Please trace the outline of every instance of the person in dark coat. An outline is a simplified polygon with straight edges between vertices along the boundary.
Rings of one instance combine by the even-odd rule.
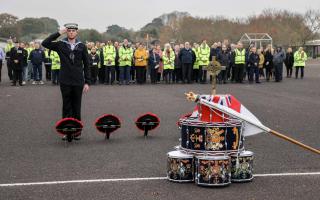
[[[81,108],[82,92],[89,92],[90,76],[88,54],[87,46],[77,39],[78,31],[78,24],[66,24],[64,29],[51,35],[42,42],[43,46],[58,53],[60,57],[61,67],[59,75],[60,84],[60,88],[62,96],[63,104],[63,108],[62,117],[65,118],[69,117],[81,120]],[[62,40],[55,41],[59,36],[66,33],[67,33],[67,37]],[[75,136],[77,140],[81,133]]]
[[[20,45],[18,41],[15,42],[15,47],[13,47],[10,51],[10,58],[12,63],[13,75],[13,79],[12,86],[16,86],[16,82],[18,81],[20,86],[22,86],[22,80],[23,82],[22,73],[24,61],[24,52],[22,48],[18,46]]]
[[[155,46],[149,51],[149,55],[148,64],[150,74],[151,84],[156,84],[157,80],[157,74],[160,62],[160,57],[158,53],[157,54],[156,46]]]
[[[119,44],[118,42],[114,42],[114,46],[116,50],[115,64],[116,80],[118,83],[119,81],[120,74],[119,65],[119,47],[120,49]]]
[[[40,47],[40,43],[35,43],[35,49],[30,52],[29,59],[31,62],[33,66],[33,70],[34,80],[32,83],[33,84],[43,84],[42,77],[42,65],[45,61],[45,52]]]
[[[23,78],[22,85],[25,85],[26,83],[26,78],[25,80],[27,68],[28,62],[28,52],[25,47],[25,43],[21,42],[19,46],[21,49],[23,53],[22,52],[23,56],[23,61],[22,63],[23,67],[22,74]]]
[[[220,54],[219,52],[217,59],[220,63],[222,67],[222,69],[218,76],[218,83],[221,84],[223,82],[225,85],[227,82],[227,75],[230,67],[231,59],[231,55],[228,51],[226,45],[222,45],[222,50]]]
[[[189,85],[192,81],[192,77],[193,65],[195,61],[196,57],[194,51],[191,49],[190,44],[189,42],[186,42],[184,48],[180,50],[179,58],[182,66],[182,73],[183,77],[182,78],[182,82],[185,83],[187,82]]]
[[[174,49],[175,55],[174,65],[173,80],[174,83],[178,83],[182,81],[182,68],[181,63],[179,57],[180,47],[179,45],[175,45]]]
[[[264,66],[266,70],[266,81],[269,81],[272,76],[273,66],[273,55],[274,51],[271,46],[272,45],[268,45],[265,52],[265,61]]]
[[[260,83],[259,78],[260,75],[259,70],[259,54],[258,56],[256,47],[252,47],[250,51],[251,51],[250,55],[249,55],[247,64],[248,68],[248,70],[249,78],[248,76],[249,83],[253,83],[254,78],[253,78],[255,75],[255,81],[256,83]]]
[[[286,70],[287,74],[287,78],[291,78],[292,74],[292,70],[294,62],[294,55],[291,47],[290,46],[287,50],[285,62]]]
[[[275,72],[275,81],[278,82],[282,81],[283,67],[284,62],[286,57],[286,55],[282,47],[277,47],[275,52],[273,56],[273,61]]]
[[[96,48],[94,47],[92,47],[89,56],[89,64],[90,68],[91,82],[92,84],[96,84],[97,80],[98,72],[98,67],[100,62],[100,58],[96,51]]]
[[[236,45],[235,44],[231,44],[231,48],[230,53],[231,57],[230,64],[230,70],[231,82],[235,82],[236,78],[235,80],[235,55],[236,57],[235,52]]]

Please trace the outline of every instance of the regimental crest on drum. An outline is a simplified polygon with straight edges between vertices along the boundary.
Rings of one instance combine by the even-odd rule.
[[[240,156],[231,156],[231,161],[232,165],[231,170],[231,177],[232,181],[237,182],[242,182],[249,181],[253,179],[253,155],[241,155],[240,153]]]
[[[190,141],[192,142],[194,150],[195,149],[201,149],[203,144],[204,139],[203,137],[203,133],[202,133],[200,128],[194,128],[193,133],[190,134]]]
[[[197,183],[200,185],[225,185],[230,183],[230,161],[229,159],[215,160],[211,160],[201,159],[198,161],[197,172]]]
[[[174,158],[168,157],[168,168],[167,166],[168,172],[167,170],[169,180],[180,181],[192,181],[194,176],[193,173],[194,170],[193,165],[193,158]]]
[[[225,133],[226,132],[222,129],[214,127],[215,128],[207,128],[206,131],[206,149],[209,150],[222,150],[224,146],[223,144],[225,139],[224,135],[221,135]]]

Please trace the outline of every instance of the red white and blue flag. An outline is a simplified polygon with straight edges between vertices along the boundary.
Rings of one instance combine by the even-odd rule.
[[[193,113],[192,113],[191,117],[198,117],[199,121],[210,122],[224,122],[228,121],[230,117],[229,117],[228,113],[236,114],[231,116],[234,118],[235,117],[241,120],[242,115],[247,119],[255,124],[254,126],[252,123],[247,123],[247,121],[244,121],[244,128],[243,132],[244,136],[249,136],[264,132],[264,130],[256,126],[256,124],[261,125],[263,124],[239,101],[235,97],[231,95],[227,94],[228,95],[200,95],[200,102],[195,108]],[[215,107],[210,104],[220,106],[222,109],[219,110],[214,108]],[[208,104],[200,103],[202,102],[208,102]]]

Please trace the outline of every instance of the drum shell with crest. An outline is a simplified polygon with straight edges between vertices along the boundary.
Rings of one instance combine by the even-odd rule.
[[[244,138],[242,134],[242,122],[238,120],[230,120],[226,122],[206,122],[200,121],[196,119],[190,118],[184,118],[179,121],[179,125],[181,130],[180,146],[182,150],[194,153],[203,153],[205,152],[210,154],[223,153],[237,152],[244,148]]]
[[[225,186],[230,184],[231,182],[231,174],[230,157],[228,156],[196,156],[195,159],[195,181],[197,185],[204,186]]]
[[[231,157],[231,178],[232,182],[247,182],[252,180],[253,178],[253,167],[254,153],[250,151],[243,151],[238,154],[232,154]]]
[[[167,176],[168,180],[175,182],[193,182],[194,180],[194,157],[193,155],[184,153],[180,151],[172,151],[168,153],[167,154]]]

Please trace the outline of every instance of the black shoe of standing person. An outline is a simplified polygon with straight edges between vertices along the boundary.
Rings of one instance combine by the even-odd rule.
[[[14,82],[12,82],[11,86],[16,86],[16,83]]]

